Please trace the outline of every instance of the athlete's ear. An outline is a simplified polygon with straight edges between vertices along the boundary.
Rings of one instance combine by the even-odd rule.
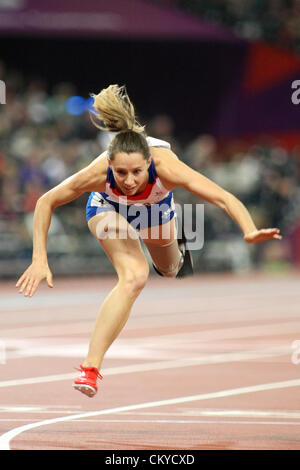
[[[150,153],[147,161],[147,165],[148,169],[151,163],[151,159],[152,160],[151,154]]]

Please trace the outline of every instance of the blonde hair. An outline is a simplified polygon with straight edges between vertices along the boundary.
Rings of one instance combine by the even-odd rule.
[[[130,130],[139,133],[144,133],[145,127],[140,125],[136,119],[135,113],[135,109],[127,93],[125,85],[121,86],[114,84],[104,89],[97,95],[91,94],[94,99],[94,108],[97,112],[95,114],[91,114],[91,120],[96,127],[102,130],[113,132],[118,132]]]

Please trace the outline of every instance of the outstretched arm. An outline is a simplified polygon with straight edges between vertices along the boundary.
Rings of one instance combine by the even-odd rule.
[[[282,239],[279,228],[271,228],[258,230],[249,212],[242,202],[232,194],[225,190],[215,183],[176,158],[176,156],[169,149],[159,149],[160,156],[157,168],[160,177],[168,187],[173,187],[180,186],[199,197],[223,209],[239,226],[243,232],[245,241],[249,243],[261,242],[270,239]]]
[[[86,191],[103,190],[102,185],[105,184],[105,170],[107,163],[101,158],[95,160],[92,164],[62,182],[39,198],[35,208],[33,226],[33,244],[32,263],[17,281],[16,286],[19,290],[19,292],[31,297],[35,292],[41,280],[46,279],[49,287],[53,287],[52,274],[48,265],[47,252],[47,237],[53,212],[56,207],[66,204],[77,198]]]

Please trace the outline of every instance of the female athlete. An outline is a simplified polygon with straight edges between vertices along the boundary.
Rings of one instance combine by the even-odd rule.
[[[136,120],[134,107],[124,86],[111,85],[94,96],[94,106],[96,113],[92,117],[94,124],[101,129],[117,133],[106,151],[92,161],[89,165],[44,194],[37,202],[34,215],[32,263],[18,280],[16,286],[26,296],[33,296],[41,280],[46,279],[49,287],[53,287],[52,275],[47,261],[47,236],[54,209],[77,198],[85,192],[91,192],[87,205],[86,214],[89,229],[99,242],[114,266],[118,281],[101,306],[91,337],[87,356],[80,366],[80,375],[74,382],[73,387],[92,398],[98,390],[97,379],[102,377],[99,372],[105,353],[124,327],[134,302],[145,285],[149,274],[149,266],[140,242],[142,238],[152,259],[155,270],[162,276],[174,277],[190,273],[192,268],[189,253],[185,248],[185,243],[177,238],[175,209],[172,190],[179,186],[224,210],[240,227],[246,242],[251,243],[282,238],[277,228],[258,230],[245,206],[234,196],[181,161],[172,151],[168,143],[146,136],[144,128]]]

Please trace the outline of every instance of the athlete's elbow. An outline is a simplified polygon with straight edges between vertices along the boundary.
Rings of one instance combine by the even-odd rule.
[[[234,195],[225,190],[223,191],[221,191],[211,202],[218,207],[227,212],[229,210],[233,203],[236,199]]]
[[[217,205],[222,209],[227,212],[230,212],[230,209],[238,203],[240,202],[233,194],[227,191],[224,191],[220,197]]]
[[[40,196],[39,199],[37,201],[36,206],[36,210],[39,209],[43,210],[47,209],[54,210],[55,206],[53,203],[51,196],[49,191]]]

